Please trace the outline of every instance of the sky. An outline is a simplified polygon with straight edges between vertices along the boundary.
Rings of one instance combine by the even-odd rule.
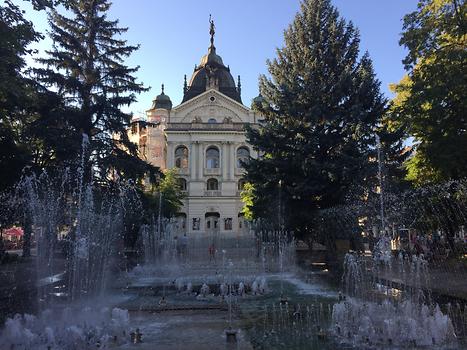
[[[224,64],[230,65],[232,75],[237,81],[237,74],[241,76],[243,104],[249,106],[253,98],[258,95],[258,78],[260,74],[267,74],[266,60],[276,57],[276,48],[283,46],[283,32],[292,21],[300,6],[300,0],[237,0],[233,1],[219,0],[114,0],[109,15],[109,19],[118,19],[121,25],[129,28],[124,37],[131,44],[141,44],[140,48],[126,61],[129,66],[140,66],[137,76],[150,90],[138,96],[138,102],[129,107],[138,116],[151,107],[151,101],[161,92],[161,84],[165,83],[165,93],[170,96],[174,106],[180,104],[183,93],[183,78],[185,73],[189,81],[194,68],[209,47],[209,14],[214,18],[216,28],[215,43],[218,54],[223,58]],[[388,88],[390,83],[398,82],[404,74],[402,61],[407,51],[398,44],[402,30],[402,16],[415,10],[418,0],[332,0],[343,18],[354,23],[361,33],[361,52],[368,51],[373,61],[377,77],[381,82],[381,90],[388,97],[393,97]],[[26,2],[19,0],[12,0],[25,9],[27,18],[33,21],[37,30],[45,33],[48,27],[45,14],[33,11]],[[40,54],[52,44],[47,39],[36,45]]]

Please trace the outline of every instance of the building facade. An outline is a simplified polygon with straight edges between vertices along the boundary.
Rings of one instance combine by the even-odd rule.
[[[245,125],[257,125],[259,116],[251,109],[242,104],[241,95],[240,76],[236,85],[229,68],[225,66],[214,45],[214,26],[211,21],[211,44],[206,55],[202,57],[200,64],[196,66],[188,84],[185,77],[183,100],[181,104],[172,109],[172,103],[162,87],[162,93],[156,97],[151,108],[146,113],[146,120],[134,120],[130,131],[130,138],[139,145],[140,154],[146,160],[162,169],[177,168],[180,186],[187,195],[183,202],[183,207],[177,217],[179,229],[190,234],[214,233],[229,234],[240,234],[248,230],[241,212],[243,206],[239,196],[244,184],[242,163],[257,155],[245,139]]]

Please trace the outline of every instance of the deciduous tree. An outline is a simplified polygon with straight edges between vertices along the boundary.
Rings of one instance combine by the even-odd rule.
[[[391,109],[393,124],[404,128],[407,135],[414,137],[415,153],[407,163],[408,179],[418,186],[445,181],[451,179],[459,179],[467,176],[467,123],[466,115],[467,105],[467,84],[466,73],[467,51],[467,23],[466,12],[467,6],[464,0],[419,0],[417,11],[404,16],[404,30],[400,43],[409,50],[404,62],[408,74],[393,89],[397,94]]]

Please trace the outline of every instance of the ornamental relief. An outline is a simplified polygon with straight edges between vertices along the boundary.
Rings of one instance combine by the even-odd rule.
[[[203,105],[193,109],[182,118],[181,122],[183,123],[202,122],[207,124],[208,120],[214,118],[217,123],[227,122],[228,123],[239,123],[243,122],[239,115],[230,109],[222,106]]]

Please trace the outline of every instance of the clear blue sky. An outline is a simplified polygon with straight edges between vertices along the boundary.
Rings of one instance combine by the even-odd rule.
[[[216,26],[216,36],[215,43],[217,52],[230,67],[235,79],[237,75],[241,75],[243,103],[249,106],[252,100],[258,93],[258,75],[267,73],[266,59],[275,57],[275,49],[283,44],[283,30],[289,25],[299,8],[299,0],[243,0],[227,1],[216,0],[114,0],[110,15],[110,19],[120,19],[120,25],[130,27],[125,37],[131,44],[140,44],[141,48],[130,57],[128,64],[141,66],[137,75],[151,90],[140,95],[137,102],[129,108],[137,114],[150,108],[152,99],[160,92],[160,84],[165,83],[165,91],[171,98],[174,105],[181,103],[183,83],[183,75],[191,76],[194,66],[206,52],[209,45],[209,13],[213,16]],[[405,55],[405,50],[398,43],[402,29],[402,16],[416,9],[418,0],[332,0],[334,4],[346,20],[350,20],[359,28],[361,36],[361,51],[368,50],[373,61],[376,73],[382,84],[382,91],[390,98],[389,84],[400,80],[404,73],[401,61]],[[38,30],[44,32],[47,27],[45,16],[32,11],[23,1],[22,5],[26,10],[26,17],[34,21]],[[46,40],[40,44],[40,50],[50,45],[50,41]]]

